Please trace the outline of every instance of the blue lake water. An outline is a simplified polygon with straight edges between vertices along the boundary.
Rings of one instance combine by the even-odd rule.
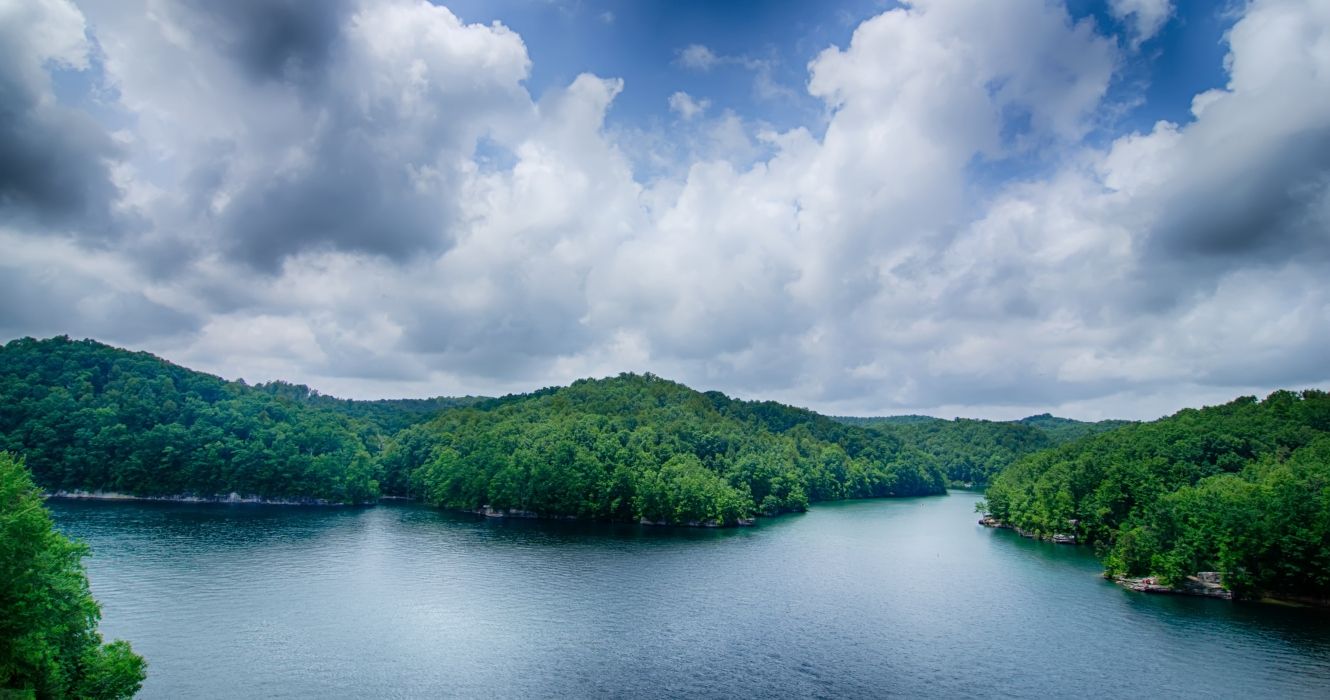
[[[400,504],[360,509],[50,501],[59,528],[92,546],[86,561],[107,638],[128,638],[150,663],[142,698],[363,697],[821,697],[940,696],[1107,697],[1152,696],[1330,698],[1330,614],[1314,610],[1129,593],[1099,578],[1099,565],[1086,549],[1036,542],[976,525],[973,492],[941,497],[820,504],[807,514],[762,520],[757,527],[717,531],[549,522],[488,520]]]

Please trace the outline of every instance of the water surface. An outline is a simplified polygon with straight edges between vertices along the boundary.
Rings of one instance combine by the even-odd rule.
[[[144,698],[513,696],[642,697],[1093,696],[1330,697],[1330,616],[1317,611],[1130,593],[1098,578],[1099,565],[1084,548],[1038,543],[975,525],[975,493],[953,492],[951,496],[817,505],[811,513],[762,521],[758,527],[722,531],[480,519],[399,504],[359,509],[51,501],[59,528],[93,547],[87,563],[107,638],[126,637],[150,662]]]

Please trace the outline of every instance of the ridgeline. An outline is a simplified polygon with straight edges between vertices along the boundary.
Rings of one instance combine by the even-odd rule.
[[[91,340],[19,339],[0,347],[0,449],[24,455],[36,482],[50,492],[123,494],[144,497],[216,499],[238,498],[311,503],[371,503],[384,496],[411,497],[439,506],[502,514],[678,524],[735,524],[752,517],[800,510],[819,500],[936,494],[945,491],[945,478],[935,459],[892,435],[839,423],[810,411],[768,402],[736,401],[716,392],[702,393],[651,375],[628,374],[496,399],[467,398],[365,402],[328,398],[303,386],[278,382],[253,386],[186,369],[146,353],[124,351]]]
[[[1009,465],[1026,456],[1086,436],[1105,432],[1130,424],[1130,421],[1112,420],[1086,422],[1052,416],[1046,413],[1014,421],[995,421],[958,418],[951,420],[915,415],[873,418],[839,417],[834,419],[850,425],[865,427],[890,435],[933,456],[943,468],[950,484],[958,486],[985,484]]]

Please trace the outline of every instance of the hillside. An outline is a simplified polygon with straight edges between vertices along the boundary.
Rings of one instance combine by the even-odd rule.
[[[1154,422],[1127,426],[1024,458],[996,477],[987,492],[987,510],[994,519],[1038,535],[1069,534],[1097,546],[1111,575],[1154,576],[1176,585],[1198,571],[1222,571],[1228,588],[1243,596],[1277,595],[1283,597],[1330,599],[1330,395],[1320,391],[1279,391],[1260,401],[1248,396],[1220,406],[1185,410]]]
[[[1089,422],[1053,416],[1047,413],[1022,418],[1017,423],[1033,427],[1038,429],[1047,435],[1054,445],[1061,445],[1091,435],[1113,430],[1133,423],[1133,421],[1117,420],[1105,420],[1094,422]]]
[[[959,418],[951,420],[915,415],[880,417],[836,417],[837,421],[886,433],[933,456],[943,468],[950,483],[959,484],[986,483],[1008,466],[1024,456],[1089,435],[1108,431],[1131,423],[1117,420],[1086,422],[1043,414],[1014,421],[994,421]]]
[[[323,396],[305,386],[279,382],[251,386],[183,368],[151,355],[60,337],[47,340],[19,339],[0,347],[0,449],[23,455],[37,482],[50,491],[109,491],[143,496],[254,497],[272,500],[370,503],[385,495],[415,497],[435,505],[469,509],[485,507],[549,516],[661,522],[734,522],[756,515],[802,510],[815,500],[942,493],[945,482],[935,460],[892,436],[839,423],[813,412],[770,402],[739,402],[716,392],[702,393],[653,376],[626,375],[498,398],[471,397],[392,401],[351,401]]]
[[[935,494],[944,491],[944,479],[934,460],[892,437],[835,422],[812,412],[772,403],[736,401],[716,392],[702,393],[651,375],[624,374],[614,378],[576,381],[572,385],[442,413],[433,422],[404,431],[385,458],[387,479],[400,481],[407,472],[412,494],[433,505],[467,509],[489,508],[545,516],[678,523],[732,523],[755,515],[804,510],[810,502],[851,498]]]
[[[77,341],[59,337],[47,340],[17,339],[0,347],[0,449],[23,455],[38,484],[49,490],[113,491],[138,495],[215,497],[231,494],[269,499],[370,502],[381,495],[376,458],[391,429],[408,415],[422,415],[430,406],[382,404],[368,405],[325,399],[303,387],[281,383],[254,387],[183,368],[146,353],[129,352],[89,340]]]

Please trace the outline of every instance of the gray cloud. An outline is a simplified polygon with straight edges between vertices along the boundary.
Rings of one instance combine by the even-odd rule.
[[[57,103],[51,94],[50,78],[42,65],[53,66],[55,70],[74,70],[57,64],[73,57],[47,55],[48,47],[36,46],[22,23],[0,23],[0,223],[16,224],[40,230],[74,231],[90,238],[103,238],[117,231],[112,205],[120,194],[111,177],[108,162],[121,154],[102,126],[85,113]],[[50,21],[40,4],[32,5],[25,19],[39,24]]]
[[[331,127],[313,144],[311,163],[294,174],[276,173],[252,177],[229,205],[220,222],[229,254],[254,268],[273,273],[289,255],[322,248],[382,255],[403,262],[416,252],[440,250],[449,243],[453,210],[447,198],[434,191],[421,191],[413,185],[406,162],[384,159],[363,127]]]
[[[214,139],[193,150],[201,157],[185,182],[187,197],[202,214],[194,225],[217,236],[219,253],[259,271],[275,275],[290,256],[329,250],[377,255],[402,263],[419,254],[435,254],[453,244],[460,184],[458,168],[468,161],[477,140],[530,100],[518,82],[525,77],[526,55],[520,40],[487,27],[463,25],[443,8],[411,3],[245,2],[232,3],[189,2],[180,20],[202,44],[210,46],[242,77],[229,109],[240,117],[240,126],[222,129]],[[246,112],[251,99],[282,105],[271,117]],[[227,71],[201,59],[198,69],[215,72],[224,83]]]
[[[1330,235],[1326,235],[1325,204],[1330,187],[1330,126],[1290,135],[1256,158],[1233,164],[1232,169],[1202,172],[1171,197],[1165,216],[1151,236],[1152,253],[1168,257],[1226,259],[1231,265],[1242,266],[1257,260],[1276,263],[1312,255],[1323,257],[1330,252]]]
[[[115,343],[136,344],[149,340],[167,338],[197,330],[201,325],[198,318],[149,299],[143,292],[119,289],[91,274],[64,270],[56,276],[40,265],[0,265],[0,337],[14,337],[28,335],[39,337],[67,334],[80,337],[92,337]]]
[[[258,81],[288,82],[308,87],[321,83],[327,74],[342,25],[351,6],[350,0],[233,0],[226,2],[211,2],[207,0],[181,0],[197,15],[198,35],[218,42],[232,59],[242,66],[246,75]]]

